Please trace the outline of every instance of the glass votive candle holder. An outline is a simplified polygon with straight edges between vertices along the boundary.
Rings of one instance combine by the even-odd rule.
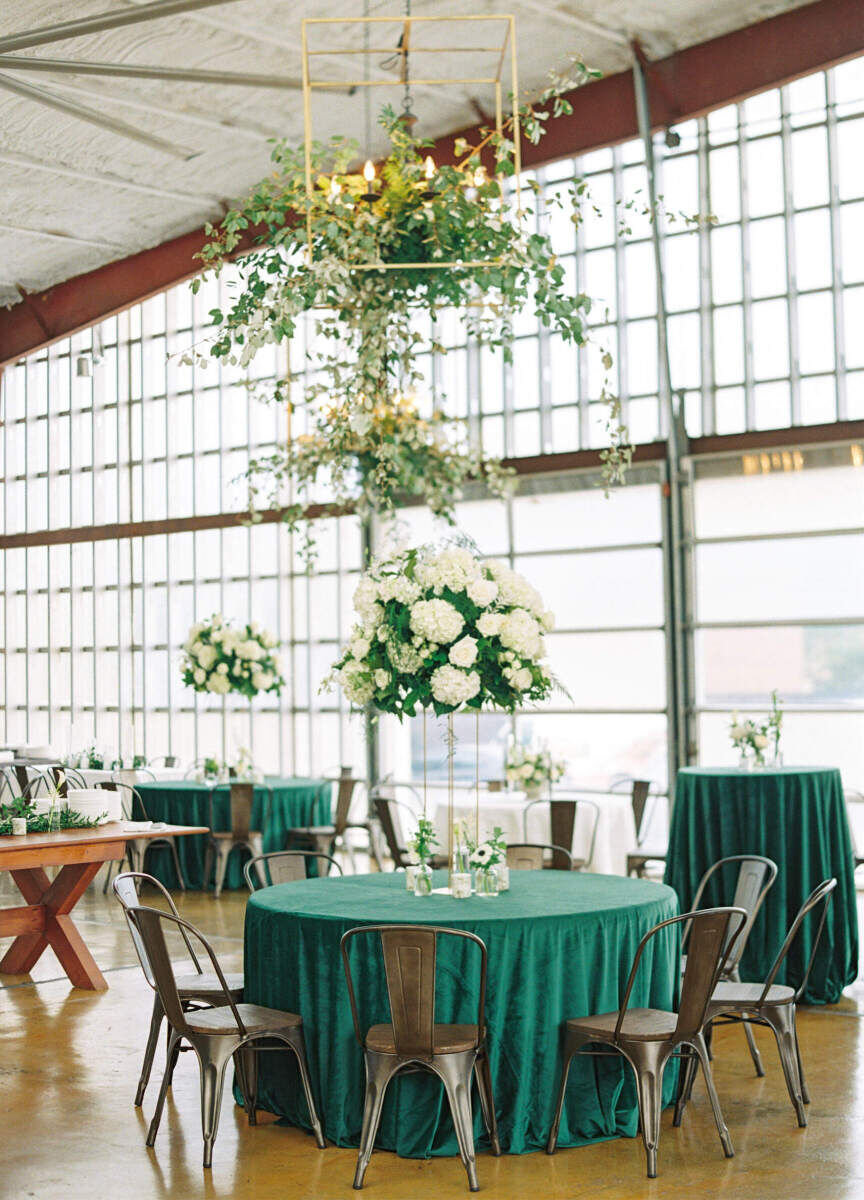
[[[472,881],[470,873],[460,873],[452,873],[450,880],[451,895],[455,898],[461,899],[470,897]]]

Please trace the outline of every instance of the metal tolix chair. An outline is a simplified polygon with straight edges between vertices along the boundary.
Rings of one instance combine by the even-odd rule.
[[[748,917],[743,909],[729,907],[692,912],[664,920],[646,934],[638,946],[619,1011],[569,1020],[565,1024],[564,1065],[555,1115],[546,1150],[551,1155],[556,1149],[570,1066],[573,1056],[590,1046],[607,1045],[615,1048],[611,1051],[588,1050],[588,1054],[620,1054],[630,1063],[635,1075],[642,1136],[646,1152],[648,1178],[656,1178],[664,1068],[671,1057],[681,1057],[681,1047],[692,1047],[701,1063],[716,1124],[726,1158],[735,1156],[715,1089],[703,1029],[706,1011],[724,963]],[[643,951],[660,930],[685,922],[692,922],[689,954],[681,986],[678,1012],[645,1008],[627,1009]]]
[[[175,872],[180,890],[186,892],[186,885],[179,857],[176,837],[167,833],[164,837],[148,839],[129,837],[126,842],[126,851],[123,862],[128,862],[131,872],[141,873],[145,865],[147,854],[158,848],[167,848],[171,854]],[[123,816],[125,821],[131,821],[139,815],[144,821],[149,819],[143,799],[137,788],[118,779],[101,786],[107,791],[120,791]],[[107,893],[111,878],[113,864],[109,861],[103,886],[103,895]],[[124,863],[119,863],[120,870]]]
[[[709,1030],[714,1023],[739,1022],[752,1022],[769,1027],[774,1034],[788,1092],[800,1127],[806,1127],[807,1121],[804,1105],[811,1101],[804,1076],[796,1025],[796,1011],[805,990],[816,955],[837,881],[833,878],[820,884],[805,901],[792,924],[764,983],[743,983],[738,980],[720,980],[708,1003],[702,1030]],[[774,982],[805,920],[821,903],[822,909],[816,934],[803,978],[797,990]],[[689,1062],[679,1092],[673,1123],[679,1125],[692,1091],[696,1065]]]
[[[261,855],[247,861],[244,865],[244,878],[251,893],[264,887],[306,880],[308,860],[323,860],[327,865],[320,877],[324,878],[335,868],[337,874],[342,876],[343,872],[339,863],[328,855],[314,851],[286,850]],[[253,880],[253,871],[257,878]]]
[[[238,847],[247,850],[253,859],[260,860],[263,855],[263,831],[267,825],[272,805],[272,789],[267,785],[231,781],[230,786],[230,829],[226,831],[217,830],[214,808],[215,791],[211,788],[209,800],[209,832],[205,854],[203,876],[204,889],[208,888],[215,861],[215,882],[213,898],[218,900],[223,887],[229,858],[232,851]],[[265,792],[266,798],[262,811],[261,830],[252,830],[255,787]],[[266,885],[265,876],[259,875],[262,886]]]
[[[165,1010],[157,988],[154,974],[141,935],[129,916],[131,910],[140,906],[139,890],[141,883],[146,882],[158,890],[168,904],[172,916],[180,918],[172,898],[166,888],[154,877],[142,872],[127,872],[118,875],[113,882],[113,891],[123,910],[137,956],[146,980],[154,992],[153,1010],[143,1064],[134,1102],[136,1107],[140,1107],[148,1084]],[[193,972],[175,976],[175,983],[184,1012],[198,1006],[210,1007],[225,1003],[223,983],[227,984],[230,996],[236,1001],[242,1000],[244,982],[243,973],[230,973],[220,979],[215,973],[204,973],[185,928],[181,926],[180,931],[194,968]],[[176,1054],[169,1071],[170,1086]]]
[[[130,920],[138,930],[153,973],[155,986],[169,1023],[168,1063],[146,1141],[149,1148],[155,1143],[180,1039],[187,1041],[197,1056],[201,1074],[201,1111],[204,1146],[203,1165],[210,1168],[220,1111],[225,1071],[233,1056],[250,1126],[256,1124],[257,1080],[256,1054],[286,1048],[295,1054],[317,1144],[322,1150],[326,1144],[314,1100],[307,1065],[302,1019],[299,1015],[235,1001],[214,952],[202,933],[189,923],[164,911],[144,906],[127,909]],[[176,929],[197,940],[206,953],[222,989],[222,1004],[207,1009],[185,1010],[176,983],[165,938],[164,927]],[[281,1042],[281,1046],[258,1045],[259,1041]]]
[[[541,843],[512,843],[507,845],[506,864],[510,870],[541,870],[547,868],[573,871],[573,861],[570,852],[560,846]]]
[[[569,868],[561,855],[553,855],[552,862],[546,865],[552,869],[570,869],[580,871],[588,868],[592,864],[600,815],[600,808],[595,802],[581,798],[565,799],[557,799],[553,797],[529,802],[523,810],[523,825],[525,841],[528,841],[528,816],[530,808],[540,804],[548,804],[550,812],[550,844],[567,849],[570,862]],[[588,853],[583,857],[573,856],[572,851],[575,828],[579,808],[590,810],[590,836],[588,840]]]
[[[395,869],[406,868],[410,862],[401,816],[416,823],[419,816],[406,803],[381,792],[376,792],[372,798],[372,805]],[[429,860],[432,870],[447,867],[450,857],[446,854],[435,854]]]
[[[475,1074],[484,1122],[495,1156],[501,1155],[486,1045],[485,1012],[487,953],[484,942],[472,932],[431,926],[375,925],[347,930],[340,942],[356,1037],[365,1054],[366,1088],[359,1156],[352,1187],[361,1189],[374,1146],[387,1085],[398,1072],[408,1069],[427,1070],[442,1080],[448,1099],[463,1164],[467,1172],[470,1190],[478,1191],[471,1107],[471,1081]],[[437,945],[439,936],[463,938],[477,945],[481,956],[479,993],[476,1024],[437,1024],[435,1020],[435,991],[437,967]],[[347,947],[355,937],[374,933],[380,936],[392,1022],[373,1025],[365,1033],[361,1030]]]
[[[776,879],[778,868],[774,861],[763,856],[742,854],[724,857],[709,867],[700,881],[691,906],[693,910],[698,910],[706,888],[715,875],[728,865],[738,863],[739,867],[734,894],[731,901],[732,906],[744,909],[749,916],[735,943],[734,949],[727,956],[719,979],[740,982],[739,965],[756,918],[767,894]],[[764,1069],[750,1024],[744,1021],[744,1031],[757,1076],[764,1076]],[[682,938],[682,973],[686,965],[686,948],[691,927],[686,926]]]

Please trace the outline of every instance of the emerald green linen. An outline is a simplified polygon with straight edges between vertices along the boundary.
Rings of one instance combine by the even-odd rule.
[[[677,891],[683,912],[688,909],[704,871],[721,857],[746,853],[765,855],[778,863],[778,874],[752,930],[741,965],[742,980],[763,981],[803,900],[822,880],[835,876],[838,881],[804,999],[808,1003],[834,1003],[858,974],[858,935],[853,853],[840,775],[837,769],[790,767],[754,771],[688,767],[678,773],[665,876],[665,882]],[[808,919],[777,981],[797,988],[804,976],[819,919]],[[734,889],[735,867],[724,868],[725,878],[709,885],[703,904],[729,903]]]
[[[332,781],[300,778],[287,779],[267,778],[264,786],[256,786],[254,794],[252,828],[262,828],[264,853],[284,849],[287,829],[298,826],[330,823],[331,817]],[[211,791],[214,795],[214,819],[217,830],[230,830],[230,787],[226,784],[213,788],[197,781],[164,781],[136,785],[145,807],[147,819],[174,824],[209,826]],[[177,839],[178,854],[187,886],[192,889],[203,889],[203,872],[207,838],[202,834]],[[147,855],[147,870],[169,888],[179,886],[172,859],[167,849],[157,849]],[[247,853],[235,849],[229,857],[224,887],[239,888],[245,887],[242,870]],[[264,819],[262,807],[266,802],[268,788],[272,789],[269,813]]]
[[[562,1029],[565,1019],[617,1009],[638,942],[653,925],[677,912],[675,893],[661,885],[618,877],[544,871],[513,871],[510,890],[495,898],[416,897],[405,889],[405,875],[390,873],[304,881],[257,891],[248,901],[245,934],[245,1000],[302,1014],[313,1086],[327,1137],[345,1147],[359,1144],[364,1096],[363,1054],[355,1039],[339,947],[343,932],[358,925],[381,923],[437,924],[475,932],[489,949],[486,1018],[494,1094],[502,1147],[511,1153],[543,1149],[551,1125],[562,1064]],[[559,1142],[566,1147],[637,1131],[637,1106],[630,1068],[618,1056],[573,1061]],[[400,1076],[388,1088],[377,1145],[411,1157],[459,1153],[442,1085],[425,1073]],[[479,952],[463,939],[440,938],[436,1020],[476,1021]],[[645,953],[631,1004],[671,1008],[676,986],[679,942],[678,925],[658,934]],[[308,1116],[291,1055],[260,1056],[260,1106],[308,1129]],[[351,961],[363,1025],[389,1019],[379,939],[356,938]],[[677,1075],[673,1065],[667,1073],[663,1097],[670,1102]],[[475,1096],[475,1135],[487,1145]],[[446,884],[446,872],[435,872],[435,887]]]

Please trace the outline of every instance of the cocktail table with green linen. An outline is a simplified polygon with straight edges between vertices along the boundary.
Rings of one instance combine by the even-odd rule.
[[[262,830],[264,853],[285,848],[286,833],[289,828],[330,822],[333,783],[327,780],[300,778],[267,778],[262,785],[255,785],[251,828]],[[230,788],[227,783],[213,787],[202,782],[184,780],[137,784],[149,820],[171,823],[209,825],[211,792],[213,796],[214,823],[217,830],[230,830]],[[204,888],[203,873],[207,836],[185,837],[178,842],[178,852],[187,887],[199,889]],[[147,870],[167,886],[175,887],[179,884],[168,850],[156,850],[147,858]],[[244,857],[236,850],[230,855],[224,887],[229,888],[245,887],[242,871]]]
[[[358,1145],[364,1098],[364,1057],[355,1039],[340,952],[340,936],[353,926],[382,923],[414,923],[454,927],[477,934],[488,946],[486,1021],[494,1093],[502,1148],[515,1154],[544,1148],[552,1121],[561,1069],[562,1024],[568,1018],[617,1009],[638,942],[653,925],[679,911],[672,889],[645,881],[553,871],[513,871],[510,890],[494,898],[416,897],[405,889],[405,875],[392,873],[309,880],[263,889],[248,898],[245,934],[245,1000],[302,1014],[314,1087],[326,1136],[342,1146]],[[559,1144],[570,1146],[637,1131],[637,1106],[631,1071],[619,1057],[573,1061]],[[422,1073],[398,1076],[388,1088],[377,1145],[411,1158],[459,1153],[441,1083]],[[439,939],[436,1022],[475,1021],[479,973],[477,948],[461,939]],[[679,946],[677,926],[656,936],[643,959],[631,1004],[671,1008],[676,987]],[[261,1055],[259,1104],[308,1129],[308,1113],[290,1056]],[[352,948],[352,968],[362,1023],[390,1020],[378,938],[369,937]],[[482,1146],[485,1138],[475,1096],[475,1133]],[[663,1094],[670,1101],[677,1072],[670,1068]],[[446,872],[436,872],[435,887],[446,884]]]
[[[712,863],[725,856],[750,853],[768,856],[778,864],[778,875],[750,935],[740,968],[742,980],[763,981],[803,900],[822,881],[833,876],[839,880],[804,999],[808,1003],[837,1002],[844,987],[857,977],[858,935],[853,852],[840,774],[835,768],[786,767],[751,770],[703,767],[682,769],[678,774],[664,881],[675,889],[684,912],[691,903],[701,876]],[[817,923],[807,922],[777,981],[798,987],[809,960]],[[708,888],[702,902],[707,905],[731,901],[721,893],[722,883]]]

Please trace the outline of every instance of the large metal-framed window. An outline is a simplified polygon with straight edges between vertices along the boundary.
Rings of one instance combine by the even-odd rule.
[[[123,752],[217,754],[249,741],[264,765],[302,772],[363,759],[362,725],[350,725],[340,696],[318,696],[318,683],[351,621],[350,597],[360,564],[360,530],[353,517],[321,522],[316,572],[307,573],[284,529],[274,526],[175,529],[158,523],[243,509],[245,489],[233,485],[251,456],[284,434],[279,412],[251,395],[237,370],[183,366],[178,353],[206,335],[208,312],[221,298],[212,282],[194,298],[184,284],[7,368],[2,380],[4,534],[32,533],[29,545],[4,550],[1,596],[3,739],[10,742],[100,741]],[[857,232],[864,214],[864,58],[679,125],[680,146],[658,145],[659,187],[671,209],[714,214],[717,223],[692,230],[679,221],[663,223],[672,384],[682,394],[690,437],[864,418],[864,258]],[[608,692],[611,682],[624,680],[637,640],[669,641],[667,611],[629,614],[611,628],[579,601],[610,593],[609,612],[624,593],[613,566],[626,561],[635,581],[643,555],[669,554],[666,528],[624,551],[607,532],[629,522],[629,499],[644,487],[661,496],[664,481],[654,466],[607,502],[588,476],[527,481],[510,507],[474,500],[459,515],[485,553],[509,556],[550,591],[563,629],[555,648],[577,685],[573,705],[517,719],[554,741],[559,716],[571,729],[630,718],[625,694]],[[645,198],[644,146],[631,142],[538,169],[542,217],[573,285],[596,297],[591,330],[616,358],[612,377],[637,444],[665,436],[658,392],[656,291]],[[445,313],[437,333],[450,350],[428,373],[434,398],[468,419],[488,451],[523,456],[599,447],[604,440],[599,351],[575,352],[523,314],[517,316],[513,366],[467,342],[459,313]],[[273,626],[289,646],[291,691],[278,705],[262,702],[251,725],[248,705],[196,701],[179,683],[176,654],[192,619],[219,610]],[[695,467],[695,572],[690,593],[696,666],[688,707],[705,754],[721,752],[711,724],[725,700],[710,681],[712,623],[746,621],[761,634],[772,625],[763,611],[708,611],[704,594],[715,535],[740,548],[752,543],[702,528],[699,508],[712,468]],[[805,576],[828,545],[848,548],[855,539],[826,521],[820,535],[788,525]],[[575,177],[585,180],[599,205],[578,227],[545,200]],[[649,695],[633,683],[638,717],[668,718],[666,659],[660,655]],[[858,622],[826,605],[824,611],[775,615],[801,629],[857,629]],[[53,545],[52,531],[116,524],[126,532]],[[531,505],[569,505],[567,518],[534,522],[551,544],[532,545]],[[575,590],[558,595],[561,571],[540,579],[552,561],[574,565]],[[276,352],[257,357],[252,369],[264,379],[287,366]],[[847,714],[848,695],[828,704],[825,720]],[[578,769],[596,779],[607,768],[584,757]],[[755,472],[734,478],[739,495],[749,494]],[[597,521],[598,545],[583,545],[583,528]],[[300,337],[291,352],[295,370],[307,346]],[[850,462],[831,479],[858,480]],[[627,747],[613,746],[607,760],[628,758]],[[630,230],[616,237],[618,215]],[[596,579],[580,593],[580,578]]]

